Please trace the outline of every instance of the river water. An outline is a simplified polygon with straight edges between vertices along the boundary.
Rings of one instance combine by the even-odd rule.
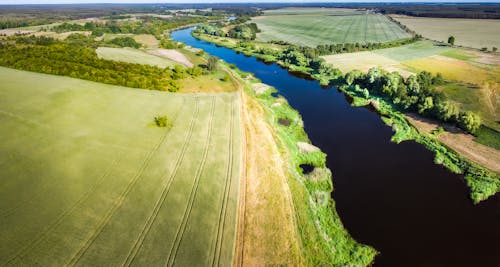
[[[332,195],[336,203],[337,210],[345,226],[353,237],[358,241],[375,247],[380,253],[375,260],[374,266],[500,266],[500,198],[498,194],[476,206],[468,197],[469,192],[462,175],[453,174],[443,167],[433,163],[433,154],[421,145],[411,141],[397,144],[391,142],[392,130],[381,121],[379,115],[366,108],[352,108],[344,96],[336,88],[322,88],[318,82],[297,77],[275,64],[266,64],[252,57],[247,57],[232,50],[198,40],[190,35],[192,28],[172,32],[172,39],[203,50],[228,62],[236,64],[239,69],[252,73],[263,82],[276,88],[302,116],[306,131],[312,142],[328,155],[326,164],[333,172],[334,191]]]

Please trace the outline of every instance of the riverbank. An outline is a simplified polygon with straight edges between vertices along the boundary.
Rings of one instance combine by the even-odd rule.
[[[330,195],[333,189],[331,172],[326,166],[326,155],[311,144],[309,139],[303,128],[303,122],[298,112],[291,107],[283,97],[274,97],[275,88],[263,86],[259,80],[234,68],[231,73],[242,83],[243,114],[247,139],[246,203],[245,207],[242,261],[243,265],[277,264],[314,266],[323,265],[343,266],[347,265],[368,266],[374,259],[376,252],[373,248],[357,243],[344,228],[335,209],[335,204]],[[300,167],[305,164],[309,166],[308,173]]]
[[[353,104],[357,106],[363,106],[367,104],[372,100],[388,104],[384,106],[384,116],[388,118],[383,120],[392,125],[395,132],[393,141],[400,142],[408,140],[412,140],[424,145],[428,149],[435,153],[435,163],[444,165],[453,172],[463,174],[470,189],[470,196],[474,203],[484,200],[500,191],[500,179],[499,174],[484,167],[459,154],[436,139],[429,135],[419,131],[409,123],[402,112],[398,111],[396,107],[379,97],[370,95],[367,99],[363,99],[359,92],[355,93],[354,87],[342,86],[341,81],[334,85],[344,88],[344,92],[350,93],[352,97],[356,96],[354,100]],[[279,61],[277,56],[285,46],[274,45],[275,55],[263,52],[269,50],[263,50],[264,44],[257,42],[244,42],[236,43],[233,39],[220,37],[214,37],[209,35],[197,33],[193,33],[194,37],[204,41],[210,42],[220,46],[226,47],[249,56],[253,56],[267,62],[274,62],[292,72],[300,74],[318,80],[323,85],[327,85],[337,77],[314,73],[312,69],[302,67],[298,67]],[[396,122],[398,126],[393,125]]]

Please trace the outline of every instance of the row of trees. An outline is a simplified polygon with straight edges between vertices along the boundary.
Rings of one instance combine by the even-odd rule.
[[[207,17],[191,16],[177,16],[165,19],[148,16],[146,16],[141,21],[118,21],[96,22],[88,22],[84,24],[70,23],[65,23],[52,27],[51,30],[59,33],[73,31],[91,31],[93,36],[101,36],[106,33],[121,34],[151,34],[159,37],[164,31],[169,30],[186,25],[205,22],[207,21]]]
[[[245,40],[253,40],[256,38],[256,34],[260,31],[255,23],[249,23],[247,24],[240,24],[235,26],[229,30],[227,34],[221,28],[225,25],[219,24],[204,24],[197,27],[197,32],[214,36],[228,37]]]
[[[200,67],[196,67],[187,69],[179,66],[173,69],[140,64],[136,64],[106,60],[99,58],[94,49],[85,45],[78,45],[78,43],[64,42],[56,40],[46,41],[45,37],[19,37],[19,42],[0,42],[0,65],[8,67],[30,71],[67,76],[110,84],[139,88],[159,90],[177,91],[180,87],[177,80],[190,76],[195,76],[202,75],[203,71]]]
[[[444,122],[456,123],[461,128],[471,133],[475,133],[479,128],[481,124],[481,118],[476,114],[469,111],[460,111],[459,107],[454,103],[448,100],[446,96],[440,91],[434,89],[435,86],[443,85],[444,81],[442,77],[439,73],[434,76],[430,73],[425,71],[421,72],[416,75],[412,75],[405,79],[397,72],[387,72],[379,68],[372,68],[365,74],[355,69],[344,76],[345,82],[349,85],[355,85],[357,90],[365,97],[374,94],[386,97],[399,107],[406,111],[417,112],[422,116],[434,118]]]

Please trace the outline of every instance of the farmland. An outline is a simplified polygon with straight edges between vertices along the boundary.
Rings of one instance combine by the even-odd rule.
[[[0,143],[0,178],[0,265],[17,266],[92,265],[96,266],[135,265],[147,266],[172,265],[188,266],[213,264],[227,266],[231,264],[234,250],[240,162],[240,140],[239,97],[233,93],[209,94],[172,94],[163,92],[133,89],[56,76],[0,68],[0,137],[10,141]],[[172,127],[163,128],[154,126],[154,116],[167,115]]]
[[[401,16],[392,16],[397,20],[409,28],[430,39],[445,42],[447,42],[449,36],[453,35],[456,39],[455,44],[462,46],[477,48],[487,47],[490,51],[492,47],[500,48],[500,41],[498,37],[500,34],[500,20],[472,19],[433,18],[425,18]]]
[[[97,55],[101,58],[109,60],[120,61],[129,62],[127,63],[145,64],[153,66],[157,66],[161,68],[170,67],[175,66],[176,62],[157,56],[149,54],[140,50],[131,48],[117,48],[103,47],[99,47],[96,51]]]
[[[305,46],[316,46],[321,44],[344,43],[371,43],[386,42],[411,37],[405,31],[382,15],[351,10],[327,9],[314,9],[302,12],[302,9],[281,9],[283,10],[267,11],[264,16],[258,17],[253,20],[262,32],[257,35],[257,39],[261,41],[282,40],[293,44]]]
[[[500,96],[498,95],[500,71],[498,62],[498,56],[433,44],[428,40],[399,47],[363,52],[325,56],[326,61],[345,72],[355,69],[366,71],[373,67],[381,67],[389,71],[397,71],[406,76],[422,71],[428,71],[434,74],[441,73],[445,79],[453,82],[436,88],[444,92],[453,100],[461,105],[465,109],[474,111],[481,115],[485,124],[495,129],[500,130],[497,122],[499,117],[498,109]]]

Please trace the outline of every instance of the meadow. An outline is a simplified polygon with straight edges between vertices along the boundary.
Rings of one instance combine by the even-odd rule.
[[[129,63],[144,64],[155,66],[162,68],[168,67],[172,67],[178,63],[168,59],[154,55],[149,54],[140,50],[132,48],[119,48],[103,47],[99,47],[96,51],[97,55],[101,58],[108,60],[121,61]]]
[[[333,9],[282,9],[280,10],[266,11],[264,16],[256,17],[252,21],[256,23],[261,31],[257,36],[257,40],[261,41],[282,40],[296,45],[316,47],[321,44],[344,43],[373,43],[386,42],[410,37],[410,35],[394,23],[382,15],[361,11]]]
[[[500,34],[500,20],[476,19],[465,19],[443,18],[426,18],[402,16],[392,16],[399,22],[427,38],[438,41],[447,42],[449,36],[453,35],[456,39],[454,44],[467,47],[480,48],[487,47],[489,51],[493,47],[500,48],[500,41],[498,37]]]
[[[149,266],[168,265],[191,266],[208,265],[231,266],[234,251],[239,187],[241,144],[240,136],[239,97],[234,93],[206,94],[178,94],[113,86],[71,78],[0,68],[0,139],[9,141],[0,143],[0,247],[0,266],[57,266],[68,265],[119,266],[130,265]],[[155,116],[168,116],[171,127],[157,127],[154,123]]]

